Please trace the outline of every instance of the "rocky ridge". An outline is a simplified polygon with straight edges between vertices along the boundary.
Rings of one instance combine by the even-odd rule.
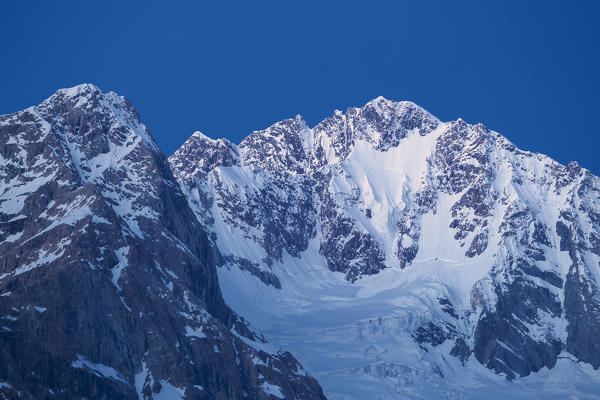
[[[126,99],[113,93],[103,93],[96,87],[88,84],[59,91],[39,105],[0,118],[0,394],[5,398],[95,398],[170,399],[181,398],[214,399],[250,398],[263,399],[291,398],[312,399],[324,398],[319,385],[290,354],[266,342],[224,303],[215,270],[222,257],[196,219],[149,130],[140,121],[139,115]]]

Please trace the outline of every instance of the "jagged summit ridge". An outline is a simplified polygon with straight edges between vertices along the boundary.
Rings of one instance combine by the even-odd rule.
[[[363,108],[349,107],[346,112],[336,110],[333,115],[311,129],[301,115],[278,122],[263,130],[253,132],[237,146],[225,139],[212,139],[199,132],[194,133],[188,141],[196,141],[199,135],[215,147],[219,147],[223,140],[229,148],[237,147],[246,163],[251,164],[260,162],[256,152],[273,157],[268,161],[272,168],[288,167],[297,168],[299,163],[310,163],[311,159],[318,157],[314,152],[328,152],[330,157],[345,158],[352,144],[359,140],[367,141],[378,149],[385,150],[398,145],[400,139],[414,131],[424,135],[434,130],[440,121],[424,109],[409,101],[394,102],[381,96],[369,101]],[[193,146],[184,145],[171,156],[172,160],[182,159],[186,148],[192,150]],[[197,160],[202,157],[200,150],[197,155],[190,158]],[[176,167],[175,174],[180,169]]]

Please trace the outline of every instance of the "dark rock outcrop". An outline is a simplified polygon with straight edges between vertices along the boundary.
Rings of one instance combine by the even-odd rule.
[[[150,133],[127,100],[112,93],[103,93],[92,84],[59,91],[37,107],[0,117],[0,378],[0,393],[6,398],[139,398],[150,399],[160,394],[178,398],[219,399],[248,398],[265,399],[277,397],[311,399],[324,398],[319,386],[288,352],[272,350],[223,301],[215,270],[221,257],[195,216]],[[211,163],[235,163],[235,152],[224,143],[222,151],[214,154]]]

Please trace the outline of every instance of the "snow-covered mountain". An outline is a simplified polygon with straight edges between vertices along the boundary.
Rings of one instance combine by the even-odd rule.
[[[272,340],[292,352],[319,381],[329,399],[440,398],[463,399],[516,398],[596,398],[600,384],[600,179],[575,163],[564,166],[543,155],[521,151],[500,134],[462,120],[442,122],[413,103],[390,101],[380,97],[359,108],[336,113],[310,129],[300,116],[252,133],[237,146],[225,139],[215,140],[197,132],[168,160],[196,216],[222,254],[219,280],[226,302]]]
[[[77,398],[112,399],[231,399],[324,398],[320,387],[288,352],[282,351],[253,332],[223,301],[215,269],[221,257],[196,219],[160,150],[128,100],[113,93],[103,93],[94,85],[83,85],[59,91],[38,106],[0,117],[0,397],[8,399]]]

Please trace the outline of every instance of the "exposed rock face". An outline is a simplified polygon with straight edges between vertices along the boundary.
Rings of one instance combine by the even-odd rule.
[[[166,159],[128,101],[113,93],[103,93],[92,84],[59,91],[38,106],[0,118],[0,383],[0,393],[6,398],[146,398],[196,398],[200,399],[275,398],[319,399],[324,397],[318,383],[308,375],[289,353],[274,350],[229,309],[221,295],[215,267],[221,258],[194,215],[171,172]],[[197,165],[193,173],[200,178],[216,165],[234,165],[237,156],[235,146],[221,141],[205,168]]]
[[[330,270],[344,276],[349,285],[376,293],[375,282],[391,290],[377,275],[384,274],[404,288],[403,279],[423,279],[418,270],[429,270],[430,292],[414,294],[423,298],[427,311],[414,311],[423,322],[411,329],[410,336],[423,351],[438,351],[466,362],[473,359],[511,380],[554,366],[562,353],[600,368],[600,180],[574,163],[563,166],[545,156],[521,151],[496,132],[461,120],[443,123],[413,103],[389,101],[379,97],[363,107],[339,112],[310,129],[300,117],[283,121],[265,130],[252,133],[237,146],[206,138],[200,146],[194,146],[195,135],[168,159],[198,218],[205,222],[220,250],[228,256],[260,262],[252,270],[227,263],[226,268],[244,270],[244,274],[222,273],[229,287],[249,287],[247,273],[256,275],[267,286],[264,274],[279,277],[282,295],[271,294],[282,301],[294,295],[303,306],[317,300],[301,297],[317,286],[307,271],[317,271],[324,280]],[[310,295],[333,297],[329,282]],[[363,321],[354,322],[361,333]],[[300,272],[292,272],[291,265],[297,265]]]

